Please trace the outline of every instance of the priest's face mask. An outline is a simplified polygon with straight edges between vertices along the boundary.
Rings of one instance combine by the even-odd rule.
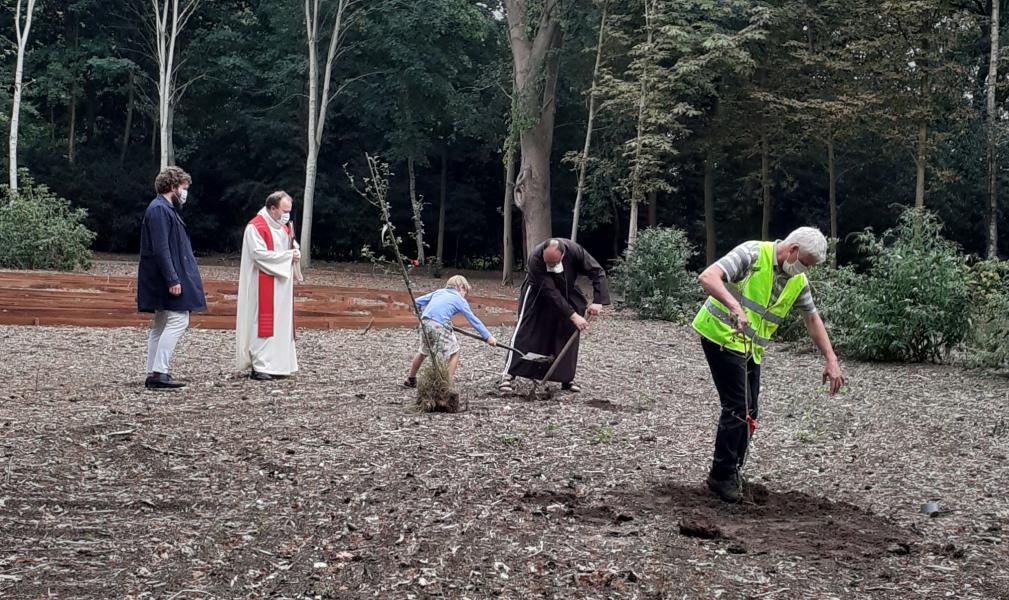
[[[558,247],[547,247],[543,253],[543,258],[548,272],[555,273],[563,273],[563,253]]]
[[[282,198],[276,207],[268,207],[267,210],[271,217],[282,225],[286,225],[290,221],[290,217],[292,208],[292,201],[288,197]]]

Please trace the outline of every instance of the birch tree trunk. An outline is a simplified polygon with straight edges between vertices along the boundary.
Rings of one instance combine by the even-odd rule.
[[[173,113],[177,105],[180,94],[176,82],[178,68],[177,49],[179,37],[189,19],[197,9],[202,0],[151,0],[154,37],[153,42],[153,55],[158,66],[158,114],[160,155],[159,156],[159,168],[163,169],[174,162],[174,150],[172,142]]]
[[[17,50],[17,54],[9,138],[9,184],[12,197],[18,193],[18,177],[17,152],[20,105],[22,96],[22,86],[24,59],[27,48],[35,3],[35,0],[27,0],[26,10],[23,24],[21,15],[23,0],[17,0],[15,16],[15,27]]]
[[[525,235],[524,245],[527,256],[539,244],[553,235],[550,206],[550,160],[556,104],[555,96],[562,40],[560,0],[543,0],[542,10],[535,11],[537,22],[533,23],[528,11],[530,0],[504,0],[514,67],[516,101],[521,123],[532,123],[520,131],[520,163],[515,188],[515,204],[522,210]]]
[[[318,160],[326,121],[328,105],[336,95],[330,93],[332,74],[344,37],[347,14],[354,0],[338,0],[322,77],[320,82],[318,55],[319,33],[324,18],[320,6],[320,0],[305,0],[304,7],[308,49],[309,75],[309,109],[307,132],[307,150],[301,232],[302,268],[309,269],[311,262],[311,246],[314,200],[318,169]]]
[[[596,55],[589,95],[589,103],[586,133],[581,158],[579,162],[579,172],[573,213],[572,228],[570,239],[577,242],[581,204],[584,191],[588,160],[596,110],[596,94],[598,75],[600,69],[602,57],[602,51],[605,37],[607,13],[609,0],[603,0],[601,19],[599,28]]]
[[[423,237],[424,230],[423,227],[422,212],[423,206],[422,199],[418,198],[416,191],[416,184],[414,163],[414,159],[410,155],[408,162],[409,191],[415,231],[415,237],[417,252],[417,261],[421,264],[425,264],[425,257]]]
[[[998,257],[998,237],[997,233],[998,215],[997,182],[997,134],[998,112],[996,106],[996,97],[999,51],[1000,0],[992,0],[990,31],[991,43],[988,75],[986,84],[987,88],[987,172],[988,184],[987,188],[988,204],[988,245],[987,252],[988,258],[994,259]]]

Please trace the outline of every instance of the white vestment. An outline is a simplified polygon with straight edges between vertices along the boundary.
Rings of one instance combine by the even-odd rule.
[[[291,239],[286,228],[271,217],[264,207],[258,214],[263,217],[272,235],[273,250],[269,250],[259,230],[252,224],[247,225],[244,234],[237,303],[236,327],[237,347],[236,357],[238,369],[243,370],[252,367],[255,371],[271,375],[290,375],[298,370],[294,336],[294,284],[292,259],[298,244]],[[272,277],[273,286],[272,337],[260,337],[260,271]]]

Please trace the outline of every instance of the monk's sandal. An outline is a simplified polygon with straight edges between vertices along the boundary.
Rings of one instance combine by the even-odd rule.
[[[578,393],[582,391],[581,387],[577,384],[573,382],[564,382],[561,387],[562,390],[567,391],[574,393]]]

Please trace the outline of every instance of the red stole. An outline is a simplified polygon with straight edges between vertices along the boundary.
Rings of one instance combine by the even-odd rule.
[[[257,336],[264,338],[272,337],[274,332],[274,277],[259,269],[258,276],[258,314],[257,318],[258,330]],[[269,251],[274,251],[274,242],[270,228],[263,216],[258,214],[248,224],[254,226],[263,239]],[[291,229],[289,225],[285,227],[289,236],[293,238]],[[293,314],[292,316],[292,330],[293,328]]]

